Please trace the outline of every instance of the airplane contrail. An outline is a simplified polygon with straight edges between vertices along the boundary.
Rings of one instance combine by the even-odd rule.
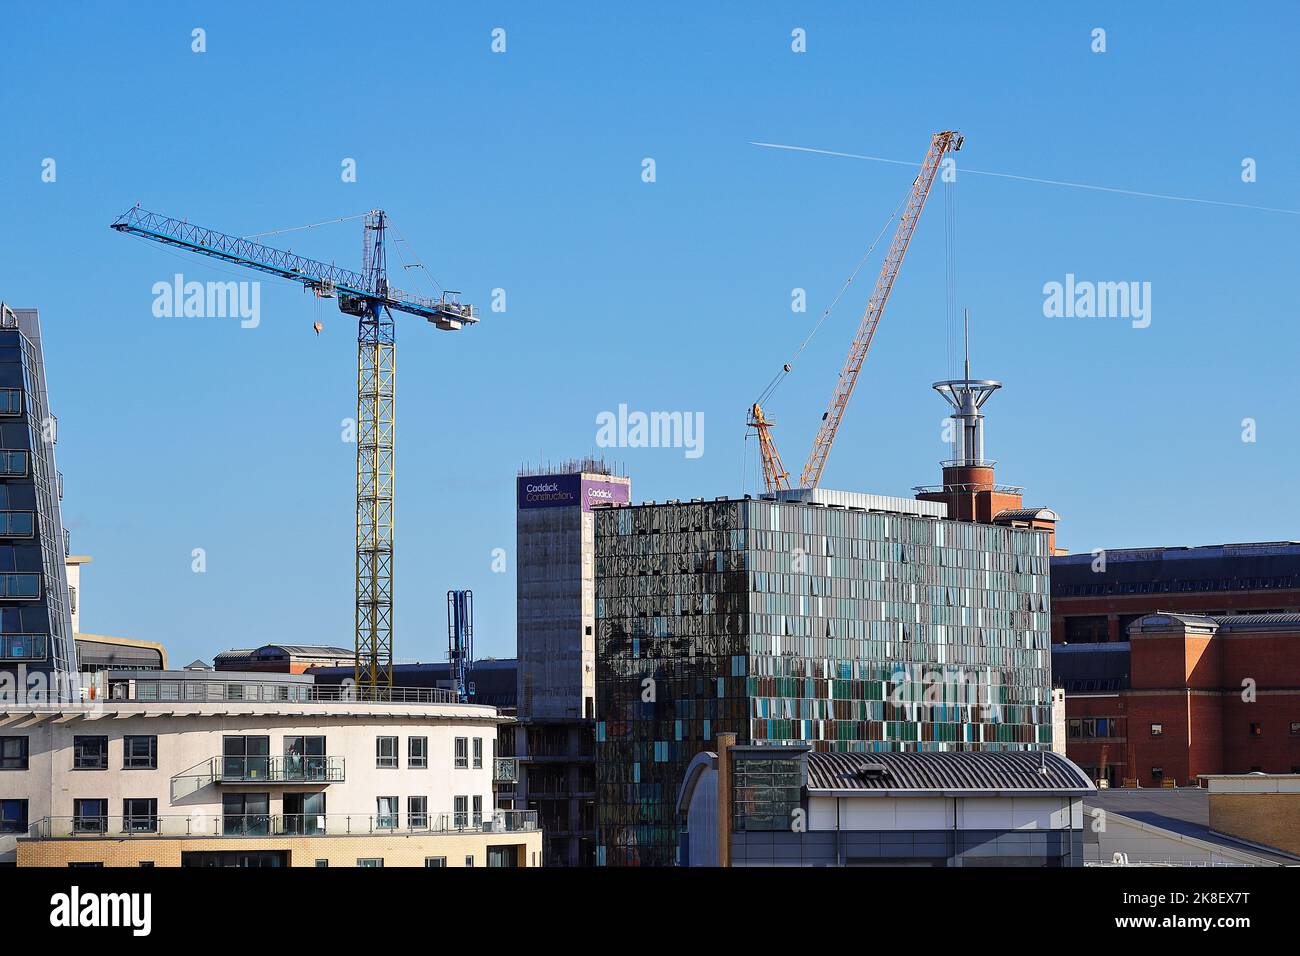
[[[1098,185],[1025,176],[1000,172],[972,169],[961,165],[960,172],[1042,184],[1054,185],[1148,198],[1254,210],[1300,216],[1300,210],[1289,209],[1141,191]],[[852,153],[785,144],[751,141],[751,145],[767,148],[810,153],[897,165],[920,167],[920,163]]]

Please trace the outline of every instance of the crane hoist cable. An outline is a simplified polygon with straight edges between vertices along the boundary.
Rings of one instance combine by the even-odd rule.
[[[869,259],[890,225],[897,217],[902,201],[889,216],[872,242],[817,321],[790,358],[774,376],[755,403],[763,403],[769,399],[786,375],[793,369],[793,365],[820,329],[863,267]]]
[[[355,215],[337,218],[309,224],[252,234],[240,237],[246,239],[254,239],[291,232],[315,228],[322,226],[356,220],[365,218],[369,213],[363,213]]]
[[[817,488],[827,459],[904,258],[939,167],[947,153],[960,150],[964,139],[959,132],[950,130],[934,133],[918,174],[912,181],[895,233],[840,374],[827,409],[823,415],[807,461],[800,475],[800,487]],[[789,481],[770,434],[773,423],[765,417],[760,400],[750,407],[747,424],[758,432],[762,451],[765,485],[769,494],[789,487]],[[763,398],[769,397],[793,365],[788,362],[763,392]],[[844,293],[842,288],[835,301]],[[811,332],[800,351],[811,337]]]

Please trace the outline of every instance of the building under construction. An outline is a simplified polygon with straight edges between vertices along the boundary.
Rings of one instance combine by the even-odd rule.
[[[539,813],[546,836],[544,850],[546,865],[591,865],[595,860],[594,726],[596,709],[595,524],[598,505],[629,503],[631,482],[601,460],[588,459],[522,470],[517,477],[517,548],[518,720],[513,748],[518,764],[514,805]]]
[[[822,489],[797,489],[762,495],[602,508],[595,515],[597,662],[596,768],[599,823],[597,862],[608,865],[672,865],[676,862],[678,789],[687,764],[723,732],[735,733],[739,744],[808,745],[818,751],[1048,750],[1052,744],[1049,583],[1055,513],[1022,506],[1020,490],[995,483],[992,462],[983,457],[982,413],[966,394],[998,385],[968,377],[935,386],[943,395],[959,397],[954,416],[960,443],[944,466],[944,482],[908,499]]]

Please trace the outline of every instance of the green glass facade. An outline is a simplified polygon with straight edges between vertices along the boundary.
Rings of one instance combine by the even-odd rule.
[[[807,743],[819,750],[1031,749],[1051,746],[1048,538],[1044,532],[803,503],[745,499],[600,509],[596,513],[597,722],[598,863],[609,865],[672,865],[676,855],[675,796],[687,763],[722,732],[735,732],[738,744]]]

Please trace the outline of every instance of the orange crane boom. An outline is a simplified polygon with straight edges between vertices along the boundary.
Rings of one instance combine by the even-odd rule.
[[[910,194],[859,327],[814,441],[810,455],[801,473],[801,487],[814,488],[818,486],[832,445],[915,228],[943,156],[950,151],[959,151],[963,142],[963,136],[955,131],[942,131],[934,134],[920,171],[912,185]]]

